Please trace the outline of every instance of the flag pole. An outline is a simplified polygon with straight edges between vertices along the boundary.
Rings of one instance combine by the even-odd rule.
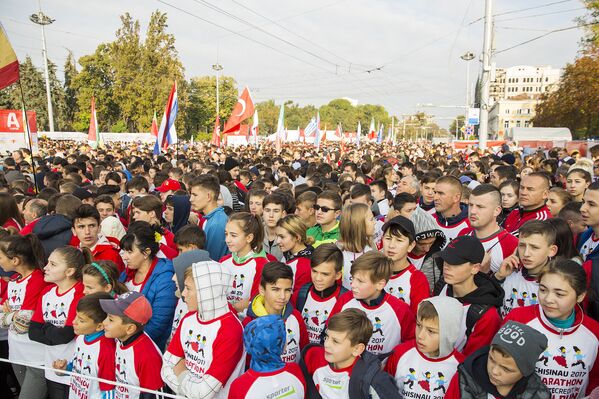
[[[34,156],[31,139],[30,129],[28,121],[27,111],[25,102],[23,90],[21,80],[20,78],[18,82],[20,90],[22,103],[22,107],[24,114],[24,121],[26,128],[26,134],[28,146],[31,154],[31,160],[33,172],[34,184],[36,193],[40,191],[37,183],[36,168],[34,158]]]

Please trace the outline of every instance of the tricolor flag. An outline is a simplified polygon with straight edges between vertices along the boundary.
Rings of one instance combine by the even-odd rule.
[[[281,153],[282,142],[285,135],[284,116],[284,102],[281,106],[277,125],[277,129],[275,137],[275,144],[277,153]]]
[[[319,112],[317,112],[316,127],[316,131],[315,129],[316,136],[314,144],[318,151],[320,147],[321,136],[320,125],[320,121]]]
[[[310,121],[304,130],[304,136],[305,138],[310,137],[318,130],[316,118],[312,117]]]
[[[88,132],[88,143],[92,148],[97,149],[100,144],[101,138],[100,140],[100,135],[98,127],[97,116],[95,106],[95,99],[92,95],[91,102],[91,111],[90,124]]]
[[[154,154],[160,153],[160,151],[165,150],[171,145],[175,145],[178,141],[175,126],[175,121],[178,109],[177,90],[177,85],[175,81],[168,99],[158,132],[157,141],[158,145],[154,150]]]
[[[253,124],[251,128],[251,134],[253,142],[253,143],[256,147],[258,144],[258,139],[257,139],[259,128],[259,121],[257,109],[255,109],[253,119]]]
[[[361,129],[361,121],[359,121],[356,133],[356,143],[358,147],[360,147]]]
[[[13,48],[10,43],[2,25],[0,23],[0,89],[3,89],[19,80],[19,63]]]

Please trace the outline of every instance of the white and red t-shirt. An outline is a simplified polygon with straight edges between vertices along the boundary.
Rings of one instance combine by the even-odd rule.
[[[115,364],[116,382],[144,388],[152,390],[162,389],[163,383],[161,376],[162,358],[161,352],[149,336],[145,332],[125,346],[120,342],[116,343]],[[115,399],[138,399],[141,391],[121,386],[115,386]]]
[[[408,305],[404,302],[387,293],[379,304],[372,306],[367,305],[363,302],[354,298],[351,291],[341,296],[331,312],[331,316],[345,309],[352,308],[356,308],[364,311],[373,325],[373,333],[366,349],[375,354],[383,354],[388,353],[401,342],[405,342],[414,338],[415,328],[415,317]]]
[[[599,237],[596,236],[594,232],[593,232],[589,238],[584,242],[582,244],[580,248],[580,253],[584,260],[586,260],[587,256],[592,253],[599,244]]]
[[[324,356],[324,348],[319,346],[314,346],[305,353],[304,361],[309,375],[311,375],[316,388],[323,399],[332,399],[349,398],[349,383],[351,375],[355,362],[351,366],[341,369],[335,369],[327,362]]]
[[[490,306],[474,325],[470,335],[466,337],[467,327],[466,321],[469,309],[471,304],[467,303],[463,303],[463,316],[461,321],[459,337],[455,344],[455,348],[466,356],[485,346],[490,344],[495,334],[499,330],[501,323],[501,318],[495,306]],[[447,286],[446,284],[437,296],[447,296]]]
[[[3,296],[2,304],[7,303],[11,310],[17,312],[22,310],[35,311],[41,296],[44,291],[49,284],[44,281],[44,276],[43,271],[36,269],[28,276],[24,278],[15,278],[8,282],[7,288]],[[16,361],[25,361],[40,365],[44,364],[44,344],[30,340],[28,334],[18,334],[10,327],[8,333],[9,351],[9,359]]]
[[[60,328],[71,326],[76,315],[76,308],[79,301],[83,296],[83,283],[77,282],[73,287],[61,294],[58,292],[58,288],[54,283],[45,289],[38,301],[36,309],[31,320],[38,323],[48,323]],[[45,349],[44,354],[44,363],[46,367],[51,367],[54,360],[61,359],[69,359],[75,348],[75,338],[70,343],[51,346],[52,345],[43,345]],[[59,376],[52,371],[46,370],[45,375],[46,379],[56,382],[68,385],[70,382],[70,376]]]
[[[219,262],[232,276],[230,289],[227,294],[227,300],[231,303],[235,303],[253,297],[258,294],[260,281],[263,267],[268,262],[268,258],[256,257],[252,257],[240,265],[233,260],[232,253],[221,258]]]
[[[347,289],[347,290],[351,290],[351,267],[354,261],[362,255],[367,252],[371,251],[373,249],[369,246],[367,246],[360,252],[353,252],[345,250],[342,251],[343,255],[342,283],[343,287]]]
[[[98,243],[93,247],[92,251],[93,259],[97,261],[98,260],[105,260],[112,261],[116,265],[119,272],[125,271],[125,266],[124,262],[121,257],[120,252],[120,248],[106,237],[102,235],[99,239]]]
[[[446,238],[445,246],[452,240],[458,236],[461,231],[465,229],[470,227],[470,223],[467,217],[460,221],[454,224],[447,225],[439,220],[439,215],[436,211],[433,216],[439,228],[444,234]]]
[[[414,265],[417,270],[421,269],[425,259],[426,255],[426,252],[421,255],[416,255],[412,253],[408,253],[407,257],[409,262]]]
[[[315,293],[313,287],[311,287],[307,295],[306,301],[301,312],[302,317],[306,325],[309,341],[312,343],[320,343],[320,338],[326,326],[326,323],[331,312],[339,297],[339,293],[341,289],[339,285],[333,294],[326,298],[322,298]]]
[[[302,286],[306,284],[311,282],[311,263],[310,258],[304,257],[296,257],[286,262],[286,264],[290,266],[293,272],[294,276],[293,288],[292,303],[295,303],[296,296]]]
[[[228,399],[276,399],[280,398],[289,399],[303,399],[305,396],[306,386],[303,375],[299,366],[294,363],[286,363],[282,369],[272,372],[258,372],[251,369],[236,379],[232,384],[229,393]]]
[[[415,315],[418,308],[418,304],[423,300],[430,297],[429,283],[426,277],[421,271],[416,269],[414,265],[410,264],[407,268],[392,276],[385,287],[385,291],[409,305]]]
[[[301,351],[309,342],[305,323],[299,312],[295,309],[293,309],[290,315],[285,320],[286,342],[281,358],[286,363],[299,363],[301,355]],[[243,325],[244,327],[252,321],[252,317],[248,316],[243,321]]]
[[[507,276],[502,285],[505,293],[503,304],[501,308],[501,316],[505,317],[511,310],[515,308],[538,304],[538,298],[539,284],[534,277],[525,276],[521,270],[518,270]]]
[[[554,398],[577,398],[589,395],[591,390],[599,385],[599,365],[596,361],[599,347],[599,323],[582,313],[580,309],[576,308],[576,315],[573,327],[561,330],[553,326],[546,317],[539,304],[515,309],[506,316],[505,321],[516,321],[527,325],[544,334],[548,340],[548,347],[541,355],[536,364],[536,374],[540,376],[543,382],[548,387]]]
[[[114,339],[107,338],[103,334],[92,341],[86,343],[85,336],[78,336],[76,339],[75,350],[72,359],[73,366],[72,371],[79,374],[92,376],[112,381],[115,381],[115,359],[116,343]],[[115,386],[77,375],[71,375],[69,399],[93,399],[102,397],[102,391],[111,391]]]
[[[453,376],[457,371],[457,367],[464,360],[464,356],[460,353],[454,350],[450,355],[442,358],[431,358],[418,351],[414,341],[404,343],[395,348],[392,354],[389,358],[385,367],[386,371],[394,378],[398,387],[400,395],[405,398],[440,399],[444,397]]]
[[[502,229],[496,233],[488,237],[479,240],[483,246],[486,252],[490,254],[491,259],[490,270],[494,273],[498,271],[504,259],[512,255],[517,248],[518,244],[518,238]],[[462,230],[459,234],[459,236],[465,235],[476,236],[472,227]]]
[[[243,344],[243,328],[239,320],[233,312],[229,312],[215,319],[205,322],[200,320],[197,311],[188,313],[181,321],[167,350],[173,355],[185,359],[185,365],[194,380],[201,380],[204,375],[210,375],[219,381],[224,387],[215,398],[226,398],[231,382],[242,373],[245,365],[245,356]]]
[[[534,210],[526,211],[520,208],[515,209],[509,213],[504,223],[504,228],[509,232],[515,235],[518,235],[519,228],[529,220],[546,220],[552,218],[552,216],[547,206],[543,204],[543,206],[539,208]]]
[[[177,307],[175,308],[175,312],[171,329],[171,331],[168,342],[170,342],[180,323],[184,316],[188,313],[188,309],[187,305],[183,299],[184,298],[179,298],[177,303]]]

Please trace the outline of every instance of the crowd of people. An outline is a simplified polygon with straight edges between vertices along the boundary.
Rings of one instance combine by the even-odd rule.
[[[23,149],[4,155],[0,172],[0,383],[0,397],[28,399],[98,398],[147,399],[168,393],[190,398],[272,399],[465,398],[580,398],[599,393],[599,296],[599,151],[599,144],[586,157],[559,147],[547,150],[509,146],[485,150],[410,142],[354,145],[327,143],[318,149],[303,143],[286,144],[279,153],[269,145],[222,149],[202,143],[180,145],[156,157],[148,145],[116,143],[97,150],[76,142],[41,141],[39,154]]]

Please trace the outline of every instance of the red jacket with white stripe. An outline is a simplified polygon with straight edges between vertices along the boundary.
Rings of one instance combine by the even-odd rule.
[[[552,216],[547,206],[543,205],[542,207],[532,210],[527,211],[520,208],[514,209],[507,217],[504,226],[505,230],[512,234],[517,235],[520,228],[523,224],[530,220],[546,220],[552,218]]]

